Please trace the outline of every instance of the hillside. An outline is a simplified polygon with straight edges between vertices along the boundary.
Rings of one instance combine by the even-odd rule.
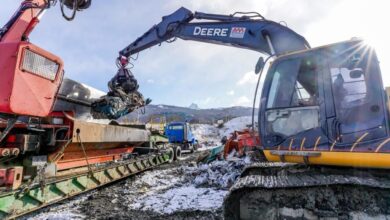
[[[222,108],[202,109],[198,109],[166,105],[150,105],[145,108],[145,111],[143,115],[143,109],[141,109],[128,115],[121,120],[126,121],[138,121],[143,123],[152,121],[154,122],[158,122],[166,120],[168,121],[181,121],[186,120],[192,123],[214,123],[219,120],[227,121],[235,117],[248,116],[252,115],[252,108],[248,107],[234,107]],[[257,115],[257,110],[255,114]]]

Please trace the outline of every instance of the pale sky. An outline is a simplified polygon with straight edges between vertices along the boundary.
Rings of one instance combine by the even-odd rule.
[[[389,3],[385,0],[282,0],[188,0],[184,1],[174,0],[153,0],[147,1],[125,0],[93,0],[92,6],[89,10],[78,13],[74,21],[68,22],[63,19],[57,6],[46,13],[30,38],[32,42],[61,57],[65,63],[66,76],[107,92],[107,82],[116,72],[115,60],[119,51],[132,42],[155,24],[161,21],[161,17],[169,14],[182,6],[194,11],[222,14],[231,14],[237,11],[256,11],[268,19],[276,21],[285,21],[289,27],[306,38],[313,47],[345,40],[355,37],[362,37],[375,47],[380,61],[385,85],[390,86],[390,63],[386,63],[390,56],[390,44],[385,40],[390,39],[388,20],[390,22]],[[251,106],[254,92],[256,78],[253,71],[256,62],[260,54],[253,51],[196,42],[178,40],[171,44],[164,43],[160,46],[141,52],[132,70],[139,82],[141,92],[147,97],[153,98],[153,104],[167,104],[181,106],[188,106],[194,102],[202,108],[236,106],[234,105]],[[0,27],[8,20],[21,2],[17,0],[1,0],[0,13]]]

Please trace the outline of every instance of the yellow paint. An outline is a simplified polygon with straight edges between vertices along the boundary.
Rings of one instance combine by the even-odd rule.
[[[306,138],[303,138],[301,144],[300,149],[302,152]]]
[[[337,137],[334,141],[331,146],[330,151],[333,151],[333,149],[335,145],[337,142],[338,140],[339,142],[339,139],[343,136],[341,135]]]
[[[331,146],[330,151],[333,151],[333,149],[337,141],[337,139],[335,139]]]
[[[295,139],[291,138],[289,146],[289,150],[291,151],[293,142],[294,140]]]
[[[387,139],[380,144],[375,151],[376,153],[380,151],[380,150],[384,145],[390,141],[390,138]]]
[[[351,152],[335,152],[321,151],[321,155],[314,157],[309,157],[309,164],[324,165],[347,166],[353,167],[376,168],[385,168],[390,169],[390,153],[373,153]],[[303,156],[295,156],[286,155],[284,158],[285,162],[298,163],[304,163]],[[273,162],[281,162],[281,158],[277,155],[272,155],[270,150],[264,150],[264,153],[268,161]],[[314,152],[312,151],[306,151],[309,152]]]
[[[317,149],[317,147],[321,138],[321,136],[319,136],[316,141],[315,143],[314,150],[315,152]]]
[[[361,142],[361,140],[369,134],[367,131],[366,133],[362,135],[362,136],[357,139],[357,140],[352,146],[350,151],[352,152],[357,145]]]

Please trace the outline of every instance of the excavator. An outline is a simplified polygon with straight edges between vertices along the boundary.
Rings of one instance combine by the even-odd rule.
[[[262,55],[256,65],[255,73],[259,74],[259,80],[264,79],[260,94],[258,122],[261,150],[267,161],[254,164],[246,168],[231,189],[224,202],[224,219],[311,219],[334,218],[347,219],[390,218],[390,150],[389,113],[378,60],[374,48],[361,39],[354,38],[350,40],[312,48],[305,38],[282,24],[269,20],[256,13],[235,13],[231,15],[210,14],[191,11],[182,7],[173,13],[163,17],[161,22],[155,25],[129,45],[119,52],[119,56],[132,57],[144,50],[167,41],[171,42],[177,38],[207,43],[223,45],[257,51]]]

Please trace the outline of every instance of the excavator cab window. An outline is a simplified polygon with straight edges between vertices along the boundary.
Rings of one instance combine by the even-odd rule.
[[[271,83],[268,95],[266,114],[266,132],[269,142],[277,143],[282,141],[288,137],[297,133],[319,127],[319,113],[318,98],[319,94],[318,83],[318,74],[317,55],[306,56],[282,60],[275,64],[273,70],[271,68]]]
[[[279,63],[275,69],[272,80],[267,107],[268,109],[277,108],[284,108],[304,106],[312,106],[317,105],[318,89],[317,74],[315,73],[316,69],[316,64],[313,57],[308,57],[306,58],[297,58],[284,61]]]
[[[348,146],[364,135],[366,140],[382,138],[386,136],[386,125],[384,95],[382,83],[380,75],[379,64],[375,54],[374,50],[363,42],[352,44],[342,44],[327,48],[324,52],[328,58],[328,67],[331,78],[331,89],[333,93],[333,98],[336,117],[329,124],[333,125],[331,133],[334,133],[332,139],[338,139],[337,144]]]

